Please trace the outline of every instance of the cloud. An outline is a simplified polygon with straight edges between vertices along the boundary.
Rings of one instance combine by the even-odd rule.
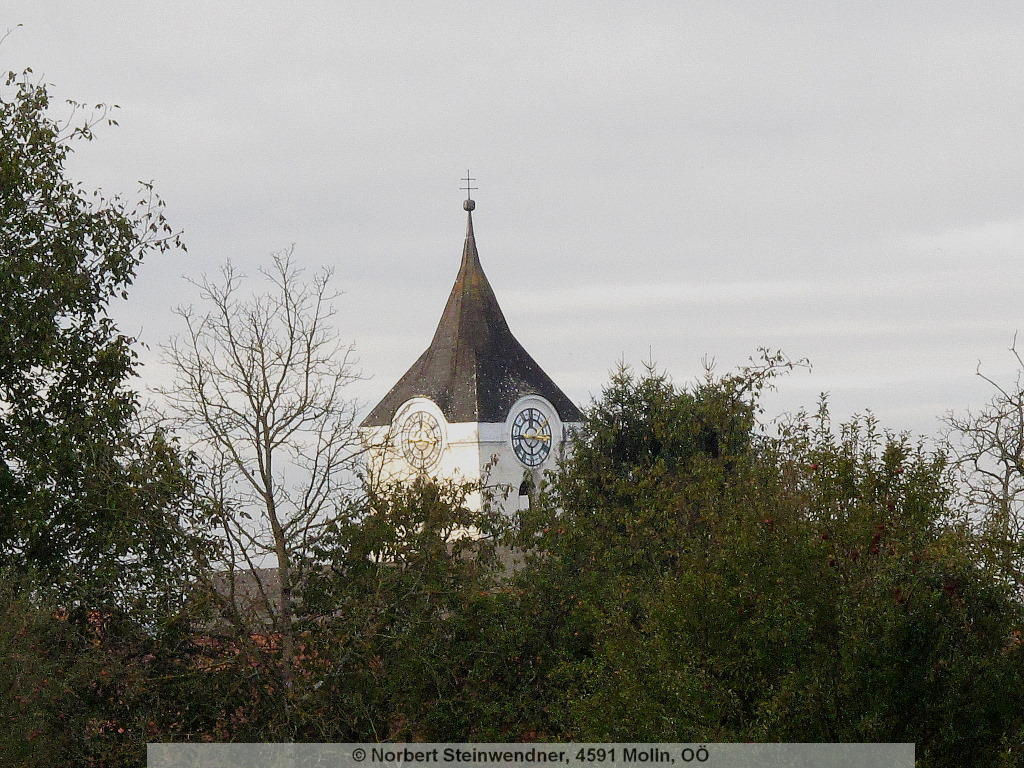
[[[562,3],[304,3],[300,12],[284,5],[220,2],[66,4],[52,0],[12,0],[5,17],[25,24],[2,47],[10,66],[30,65],[56,84],[55,96],[122,103],[121,126],[76,152],[70,169],[88,185],[131,192],[138,178],[155,179],[174,223],[184,228],[190,253],[148,261],[118,318],[156,344],[175,329],[169,309],[188,295],[180,276],[213,271],[226,257],[249,269],[292,241],[304,263],[337,267],[346,335],[359,341],[364,368],[378,375],[365,389],[367,400],[383,393],[427,344],[457,268],[463,225],[458,180],[468,163],[479,180],[477,233],[485,266],[514,331],[554,378],[580,398],[595,390],[619,354],[636,361],[653,351],[682,378],[694,374],[704,353],[739,362],[759,344],[781,345],[818,363],[811,381],[835,382],[837,402],[903,409],[908,381],[934,381],[925,402],[953,406],[979,396],[970,383],[976,359],[999,360],[1014,328],[1024,325],[1018,286],[1024,284],[1024,150],[1019,75],[1024,69],[1024,20],[1016,3],[803,4],[738,2]],[[933,427],[920,411],[901,410],[920,429]]]

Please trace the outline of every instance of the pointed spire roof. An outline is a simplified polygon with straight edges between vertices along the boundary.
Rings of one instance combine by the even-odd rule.
[[[390,424],[399,407],[411,398],[426,397],[436,403],[449,423],[501,423],[505,421],[513,404],[527,394],[541,395],[552,404],[563,422],[578,422],[583,420],[579,410],[532,358],[512,334],[480,262],[473,228],[471,200],[466,200],[467,230],[459,272],[429,347],[362,422],[362,426],[382,426]]]

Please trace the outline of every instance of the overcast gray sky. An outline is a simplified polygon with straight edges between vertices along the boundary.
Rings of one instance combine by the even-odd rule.
[[[817,391],[829,391],[839,415],[871,408],[891,427],[933,434],[943,411],[980,404],[989,393],[973,374],[978,361],[994,376],[1012,372],[1007,346],[1024,317],[1024,6],[1019,2],[781,3],[627,3],[147,2],[7,0],[0,9],[3,27],[24,24],[0,48],[3,69],[30,66],[55,85],[56,97],[121,104],[120,125],[78,152],[72,170],[90,186],[132,192],[138,179],[154,179],[189,246],[188,254],[150,258],[120,318],[124,328],[156,346],[175,330],[171,306],[194,298],[181,276],[213,271],[227,257],[249,270],[292,242],[303,264],[335,266],[343,333],[355,341],[369,379],[353,392],[371,406],[426,347],[457,269],[464,229],[459,180],[468,166],[478,179],[476,233],[484,265],[518,339],[573,398],[586,403],[617,360],[654,359],[681,381],[699,374],[705,354],[730,368],[764,345],[812,359],[814,372],[793,375],[770,404],[774,410],[814,403]],[[164,376],[147,352],[147,378]]]

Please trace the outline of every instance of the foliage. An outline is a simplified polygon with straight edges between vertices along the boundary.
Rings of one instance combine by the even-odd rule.
[[[77,642],[67,622],[58,621],[51,613],[37,609],[26,599],[4,588],[2,613],[0,617],[0,656],[6,661],[0,668],[0,724],[0,754],[4,755],[10,765],[49,766],[53,755],[76,753],[87,729],[86,705],[82,693],[99,670],[87,648]]]
[[[20,76],[9,74],[0,96],[0,336],[0,564],[22,575],[34,573],[37,583],[71,599],[113,599],[139,588],[152,574],[152,550],[166,552],[174,543],[165,521],[188,485],[187,473],[172,444],[160,433],[139,425],[137,395],[126,385],[138,365],[130,338],[120,333],[108,315],[111,301],[125,296],[143,256],[180,245],[163,216],[163,205],[147,184],[137,204],[88,192],[65,176],[65,167],[76,140],[91,140],[97,122],[112,123],[103,107],[83,118],[77,104],[64,124],[51,117],[50,90],[27,71]]]
[[[472,487],[425,482],[370,489],[341,508],[303,561],[304,580],[298,585],[292,682],[281,678],[282,648],[274,631],[246,635],[217,623],[171,622],[154,634],[128,621],[110,620],[97,641],[87,620],[73,628],[37,612],[33,641],[18,647],[26,674],[15,687],[21,697],[30,686],[35,720],[17,726],[55,749],[68,732],[52,725],[63,711],[84,738],[59,747],[116,765],[130,765],[146,740],[321,741],[393,740],[915,741],[922,765],[1013,765],[1022,721],[1021,604],[995,565],[979,557],[974,531],[956,502],[957,485],[946,455],[881,430],[871,416],[833,427],[824,400],[816,415],[796,414],[770,435],[759,428],[757,390],[742,374],[679,388],[661,374],[620,371],[588,412],[576,454],[547,484],[519,530],[466,504]],[[507,571],[509,535],[532,550],[516,570]],[[55,662],[74,641],[80,649],[66,669]],[[56,681],[66,704],[59,705],[40,680]]]
[[[345,738],[426,740],[442,734],[473,733],[480,708],[503,707],[501,680],[480,672],[490,668],[480,654],[501,655],[489,642],[509,621],[500,614],[504,522],[496,512],[470,510],[465,500],[476,488],[466,484],[419,481],[409,486],[395,485],[372,490],[345,521],[336,521],[318,549],[317,562],[303,595],[310,646],[321,667],[316,710],[344,713],[338,727]]]
[[[141,259],[181,245],[163,217],[163,204],[147,184],[136,204],[90,192],[66,176],[66,165],[76,142],[92,140],[97,124],[113,124],[102,104],[91,111],[73,103],[66,121],[53,119],[49,88],[29,73],[8,75],[0,92],[0,460],[0,659],[0,756],[16,765],[137,765],[142,732],[132,730],[133,706],[144,700],[147,659],[154,659],[186,606],[185,586],[196,568],[192,556],[206,545],[201,531],[186,535],[183,520],[192,516],[190,459],[143,411],[129,383],[137,368],[134,340],[119,332],[109,315],[112,302],[125,298]]]
[[[925,765],[994,764],[1002,739],[1021,725],[1020,599],[975,555],[977,543],[965,519],[955,514],[955,487],[946,456],[882,431],[869,416],[832,429],[825,401],[816,416],[797,414],[772,439],[756,431],[756,401],[733,398],[736,380],[711,381],[683,390],[651,370],[640,378],[621,370],[589,413],[576,455],[553,481],[548,504],[540,514],[540,554],[518,578],[528,605],[553,604],[532,616],[556,633],[556,657],[549,661],[546,696],[561,703],[544,729],[579,740],[722,741],[915,741]]]
[[[511,522],[468,502],[481,489],[449,482],[351,488],[355,408],[341,393],[354,374],[331,329],[325,273],[306,283],[285,253],[268,270],[277,292],[241,300],[230,268],[222,284],[202,283],[211,313],[191,316],[187,342],[170,350],[182,377],[171,395],[198,455],[185,455],[162,430],[143,426],[128,380],[137,370],[132,344],[107,316],[111,301],[124,296],[142,256],[178,245],[150,188],[138,205],[88,194],[64,175],[73,140],[89,140],[103,111],[74,127],[51,119],[48,88],[26,75],[8,78],[0,111],[0,564],[0,755],[18,765],[137,766],[147,741],[601,740],[648,741],[914,741],[922,766],[1020,765],[1024,717],[1024,610],[1020,592],[1021,386],[1000,387],[988,407],[950,422],[963,438],[952,455],[882,429],[870,415],[834,426],[825,398],[816,412],[765,425],[759,397],[779,373],[798,365],[769,352],[747,369],[680,387],[651,366],[638,374],[622,366],[588,409],[571,458],[547,478],[521,519]],[[277,559],[282,615],[225,611],[210,578],[218,554],[232,567],[250,565],[269,552]],[[210,549],[210,525],[225,531],[226,551]]]

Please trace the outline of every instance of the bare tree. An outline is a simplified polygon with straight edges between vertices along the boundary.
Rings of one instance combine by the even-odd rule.
[[[228,263],[216,282],[205,278],[195,283],[209,309],[198,314],[191,308],[178,308],[188,331],[165,348],[165,357],[176,373],[174,384],[162,390],[177,426],[193,438],[193,449],[206,467],[201,487],[223,536],[225,577],[217,589],[231,601],[236,620],[246,612],[235,601],[240,569],[244,569],[246,588],[259,591],[274,633],[280,638],[285,685],[291,686],[295,650],[293,589],[302,579],[303,556],[324,526],[337,514],[354,482],[353,465],[361,451],[355,419],[356,405],[345,389],[360,376],[354,366],[353,345],[342,343],[332,324],[335,294],[328,287],[331,271],[325,268],[307,280],[289,250],[274,254],[270,267],[259,270],[270,283],[265,293],[242,295],[242,275]]]
[[[962,470],[962,480],[975,522],[980,526],[989,550],[1006,574],[1020,587],[1024,587],[1024,465],[1024,359],[1017,348],[1015,335],[1010,351],[1017,363],[1017,374],[1012,382],[1004,384],[978,370],[977,375],[992,387],[993,393],[989,401],[979,410],[948,414],[945,419],[949,432],[947,436],[953,456]]]

